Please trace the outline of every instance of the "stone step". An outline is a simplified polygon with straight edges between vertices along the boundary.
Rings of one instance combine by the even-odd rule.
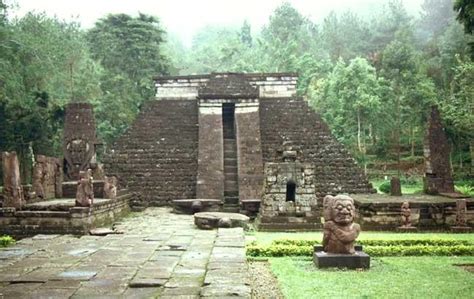
[[[224,166],[233,166],[237,167],[237,159],[235,158],[224,158]]]
[[[237,213],[241,210],[240,209],[238,205],[236,206],[232,205],[226,206],[228,205],[224,205],[222,209],[223,212],[232,213]]]
[[[237,197],[239,196],[239,192],[237,191],[224,191],[224,197]]]
[[[229,165],[225,165],[224,168],[224,173],[237,173],[238,171],[238,167],[236,166]]]
[[[238,205],[239,203],[239,198],[238,196],[236,197],[225,197],[224,200],[224,205]]]
[[[224,173],[225,180],[228,181],[233,181],[237,182],[238,180],[238,175],[235,173]]]
[[[229,181],[225,180],[224,185],[224,190],[229,191],[238,191],[238,183],[235,181]]]

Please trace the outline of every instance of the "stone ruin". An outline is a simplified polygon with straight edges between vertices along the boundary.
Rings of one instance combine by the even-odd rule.
[[[66,180],[73,181],[79,179],[79,171],[86,171],[90,168],[94,169],[98,166],[95,160],[96,156],[96,147],[100,144],[96,136],[95,120],[94,119],[92,105],[87,103],[69,103],[66,107],[63,143],[64,169],[64,173]]]
[[[10,208],[20,209],[24,206],[25,202],[23,191],[21,183],[19,164],[18,158],[16,152],[3,152],[2,155],[3,179],[3,207]]]
[[[35,159],[35,163],[33,167],[32,184],[32,188],[35,193],[36,198],[42,200],[62,197],[62,191],[63,173],[62,164],[59,158],[49,157],[42,155],[36,155]]]
[[[451,166],[449,160],[451,149],[442,124],[439,111],[436,106],[432,106],[424,143],[425,172],[424,183],[424,189],[427,194],[454,193],[454,184],[451,171]]]
[[[216,207],[225,212],[242,212],[254,217],[262,200],[265,213],[279,214],[282,206],[286,213],[314,217],[313,206],[327,194],[348,193],[370,193],[375,191],[348,151],[331,135],[327,126],[302,97],[296,96],[296,83],[298,78],[295,73],[214,73],[202,75],[155,77],[156,99],[146,102],[133,125],[112,145],[110,153],[104,160],[106,174],[118,177],[121,184],[126,184],[131,191],[138,192],[145,201],[152,205],[167,205],[179,200],[182,208],[187,207],[192,212],[191,205],[197,200],[202,202],[201,207]],[[282,145],[287,142],[295,146],[295,162],[283,161]],[[286,199],[286,187],[294,188],[294,201]],[[217,199],[221,205],[214,204]]]

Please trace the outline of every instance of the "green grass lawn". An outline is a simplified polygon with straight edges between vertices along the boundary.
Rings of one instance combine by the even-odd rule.
[[[272,271],[276,276],[283,293],[288,298],[433,298],[474,298],[474,274],[454,264],[474,264],[474,252],[469,256],[429,256],[387,257],[371,257],[371,269],[362,271],[355,270],[319,269],[315,267],[311,257],[268,257]],[[424,233],[362,232],[358,240],[396,240],[419,239],[466,240],[474,243],[474,234]],[[281,239],[304,240],[322,240],[322,232],[289,233],[247,232],[248,242],[254,241],[261,245],[270,245],[272,241]]]
[[[272,271],[276,276],[286,298],[294,299],[299,298],[474,298],[474,274],[452,264],[462,264],[469,263],[474,264],[474,256],[472,257],[396,257],[372,258],[370,270],[361,271],[337,270],[320,270],[315,267],[311,258],[294,257],[274,258],[269,258]]]

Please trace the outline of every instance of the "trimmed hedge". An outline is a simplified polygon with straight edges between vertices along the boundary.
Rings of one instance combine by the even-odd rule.
[[[420,245],[406,246],[402,245],[388,246],[372,246],[368,245],[364,247],[364,252],[372,256],[474,256],[474,245],[462,245],[442,246]],[[268,246],[262,246],[254,244],[247,245],[246,250],[247,256],[258,257],[264,256],[269,257],[296,256],[313,256],[313,246],[284,245],[280,244],[275,244]]]
[[[467,240],[445,239],[412,239],[390,240],[382,240],[373,239],[369,240],[357,240],[357,244],[365,246],[413,246],[417,245],[436,246],[445,246],[468,245],[474,245],[474,243]],[[275,245],[284,245],[307,246],[311,246],[317,244],[321,244],[321,240],[304,240],[282,239],[278,239],[280,240],[275,240],[270,244]]]

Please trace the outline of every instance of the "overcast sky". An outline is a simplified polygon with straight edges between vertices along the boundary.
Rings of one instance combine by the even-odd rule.
[[[135,15],[139,12],[154,15],[159,17],[163,26],[166,30],[179,36],[185,44],[189,45],[195,32],[206,25],[218,24],[223,25],[241,25],[245,19],[250,22],[253,30],[257,30],[266,23],[273,10],[285,0],[158,0],[16,0],[6,0],[7,4],[16,3],[19,7],[13,11],[12,16],[23,16],[27,11],[45,12],[51,16],[55,15],[62,19],[69,20],[75,18],[86,28],[91,28],[96,20],[110,13],[124,13]],[[387,0],[290,0],[289,2],[304,15],[318,23],[332,10],[339,11],[352,10],[362,15],[366,15],[380,8]],[[412,15],[418,15],[422,0],[403,0],[406,8]]]

